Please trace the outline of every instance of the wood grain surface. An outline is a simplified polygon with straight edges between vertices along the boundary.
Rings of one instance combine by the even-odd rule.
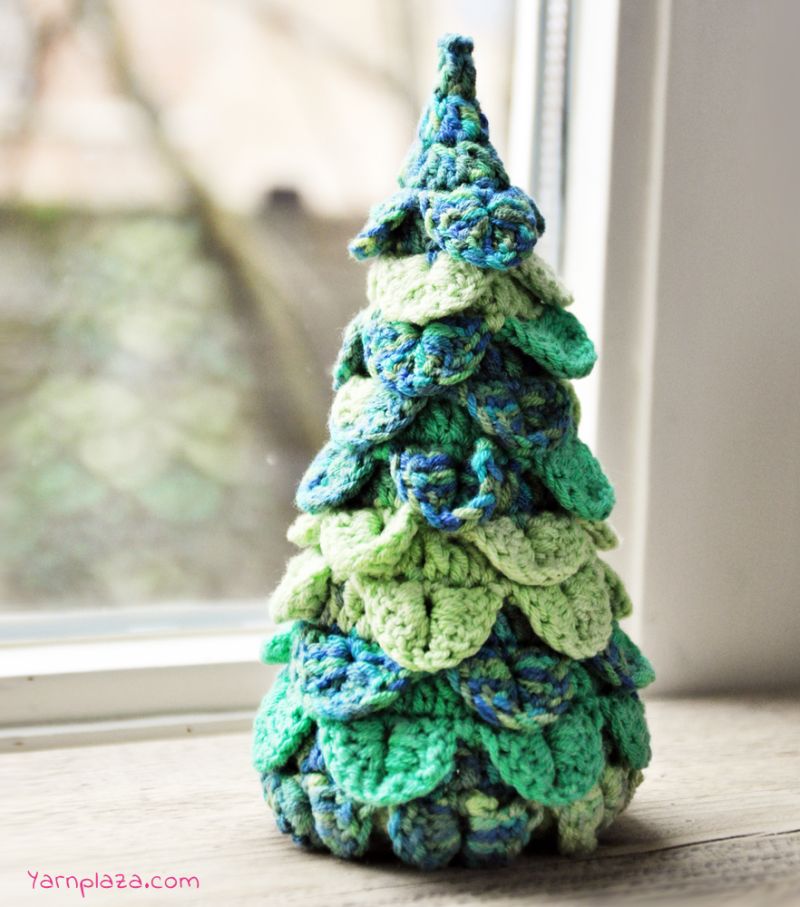
[[[602,846],[592,857],[578,860],[531,853],[502,871],[474,871],[457,868],[426,874],[387,862],[352,864],[298,850],[278,831],[260,798],[258,781],[249,764],[249,738],[241,733],[53,749],[0,756],[4,840],[0,860],[0,903],[7,905],[63,903],[109,904],[320,905],[536,904],[684,902],[733,905],[800,905],[800,703],[788,699],[711,699],[654,701],[647,704],[656,756],[630,809],[606,834]],[[123,873],[198,876],[200,890],[86,892],[32,890],[27,871],[52,874]]]

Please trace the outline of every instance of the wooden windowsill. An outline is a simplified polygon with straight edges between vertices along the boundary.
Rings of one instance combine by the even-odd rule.
[[[37,903],[37,895],[50,894],[44,901],[80,903],[80,893],[33,892],[26,871],[54,874],[135,873],[199,877],[200,891],[148,892],[88,891],[84,903],[111,904],[125,900],[156,904],[345,905],[567,903],[606,899],[611,903],[700,898],[710,904],[795,904],[800,896],[800,703],[787,699],[737,699],[657,700],[647,703],[656,756],[631,807],[606,834],[603,845],[593,857],[577,860],[530,854],[506,869],[491,871],[447,870],[426,875],[391,863],[350,864],[298,850],[278,831],[261,799],[257,779],[249,765],[249,738],[241,733],[75,747],[0,756],[0,773],[5,839],[1,857],[0,896],[4,905]]]

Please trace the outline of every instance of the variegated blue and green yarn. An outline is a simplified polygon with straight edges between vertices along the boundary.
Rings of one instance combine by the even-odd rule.
[[[309,846],[326,846],[339,855],[361,855],[382,836],[388,836],[397,855],[426,869],[459,855],[469,863],[504,862],[528,842],[531,832],[547,818],[556,825],[561,842],[571,852],[592,846],[584,831],[612,818],[625,804],[649,757],[647,734],[635,686],[653,678],[648,664],[617,627],[614,656],[605,651],[583,663],[558,657],[539,644],[520,645],[508,622],[502,619],[480,652],[454,669],[438,675],[414,674],[381,657],[378,647],[363,646],[357,636],[298,625],[269,652],[272,659],[290,657],[290,662],[256,718],[254,759],[281,827]],[[610,684],[604,662],[610,657],[616,667]],[[320,697],[320,686],[328,680],[330,695]],[[326,792],[321,804],[314,801],[320,791]]]
[[[598,834],[628,805],[651,755],[640,690],[654,679],[651,666],[619,625],[632,609],[621,580],[600,555],[617,544],[607,520],[614,503],[613,489],[579,434],[580,408],[570,380],[588,375],[597,355],[580,322],[567,309],[573,299],[532,248],[545,225],[533,201],[510,185],[477,100],[471,40],[450,35],[440,41],[439,78],[400,179],[400,192],[375,210],[350,249],[355,258],[372,258],[367,280],[368,305],[348,326],[336,365],[328,441],[308,468],[296,494],[300,513],[288,535],[299,549],[271,598],[272,617],[287,626],[266,642],[263,659],[284,667],[255,719],[254,762],[280,828],[299,844],[354,859],[385,849],[411,865],[429,870],[456,861],[472,866],[505,863],[526,848],[554,840],[564,853],[584,853],[596,846]]]
[[[533,248],[544,229],[544,221],[533,200],[520,189],[510,186],[508,176],[489,138],[488,123],[475,96],[475,68],[472,59],[472,40],[456,35],[446,35],[439,43],[439,80],[419,125],[418,138],[409,155],[399,180],[401,191],[373,209],[368,222],[349,248],[358,260],[385,254],[425,254],[431,261],[442,252],[479,268],[505,270],[518,266]]]

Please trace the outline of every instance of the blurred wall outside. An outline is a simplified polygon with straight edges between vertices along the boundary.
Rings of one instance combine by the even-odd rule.
[[[79,205],[174,208],[181,192],[150,142],[147,125],[136,103],[119,86],[96,10],[111,9],[122,25],[140,84],[158,103],[164,132],[224,206],[252,214],[272,188],[294,187],[315,214],[364,216],[367,209],[395,187],[394,180],[435,77],[437,37],[457,27],[477,38],[481,100],[490,116],[495,144],[505,154],[510,78],[510,54],[513,5],[509,0],[488,4],[472,0],[339,0],[334,4],[281,0],[169,0],[124,0],[83,4],[65,0],[9,0],[0,6],[0,107],[5,139],[0,146],[0,197]],[[32,62],[44,39],[48,46],[43,60]],[[31,92],[37,93],[35,110],[29,106]],[[25,137],[14,135],[25,124]]]
[[[364,303],[364,272],[347,260],[344,247],[371,205],[389,193],[435,71],[435,38],[454,29],[475,36],[480,96],[501,156],[507,153],[514,3],[471,0],[343,0],[334,4],[261,0],[80,0],[8,0],[0,5],[0,530],[0,607],[7,610],[263,596],[275,582],[290,550],[284,538],[296,482],[324,435],[330,369],[345,321]],[[623,539],[613,558],[633,592],[637,638],[657,665],[661,691],[783,687],[799,682],[800,486],[797,475],[800,311],[797,86],[800,61],[793,47],[800,11],[792,0],[620,0],[601,366],[598,454],[619,492],[613,520]],[[229,230],[229,211],[235,211],[244,236]]]
[[[437,36],[450,29],[471,32],[476,39],[480,91],[498,148],[505,150],[509,101],[512,0],[489,5],[473,0],[339,0],[333,5],[293,0],[6,0],[0,3],[0,466],[0,611],[264,597],[275,584],[291,551],[285,538],[298,479],[325,436],[332,365],[345,323],[365,302],[365,270],[347,258],[346,244],[362,224],[369,207],[389,194],[435,76]]]

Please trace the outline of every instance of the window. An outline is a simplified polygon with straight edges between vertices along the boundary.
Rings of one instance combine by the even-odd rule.
[[[437,35],[453,28],[473,34],[480,62],[479,93],[496,144],[517,183],[535,192],[551,223],[544,255],[566,266],[580,234],[569,225],[570,135],[585,128],[587,80],[574,82],[574,67],[587,53],[579,32],[592,4],[555,0],[487,4],[466,0],[376,3],[366,0],[337,3],[190,0],[166,7],[155,0],[88,5],[17,0],[0,9],[0,249],[8,275],[0,294],[3,450],[0,459],[0,629],[6,646],[2,683],[24,685],[10,725],[247,708],[265,685],[256,650],[267,620],[264,601],[291,551],[285,539],[298,479],[325,435],[330,370],[345,322],[364,304],[364,270],[349,261],[344,248],[372,205],[389,193],[431,83]],[[114,695],[86,696],[102,677],[113,679]],[[595,92],[611,94],[610,81],[593,80]],[[600,52],[610,73],[613,41]]]
[[[41,4],[20,0],[2,8],[0,111],[0,242],[7,277],[0,295],[0,333],[5,337],[0,411],[5,439],[0,467],[0,601],[4,683],[23,685],[8,724],[247,706],[265,683],[255,659],[267,619],[264,601],[290,553],[285,539],[296,482],[324,436],[330,369],[345,321],[364,303],[364,271],[347,260],[345,248],[372,203],[386,194],[408,144],[433,71],[435,37],[454,15],[472,30],[486,62],[481,89],[499,146],[505,144],[512,3],[498,4],[491,14],[472,3],[342,3],[334,11],[318,4],[246,0],[225,5],[199,0],[169,7],[148,0],[119,4]],[[113,675],[114,697],[86,696],[102,676]]]

